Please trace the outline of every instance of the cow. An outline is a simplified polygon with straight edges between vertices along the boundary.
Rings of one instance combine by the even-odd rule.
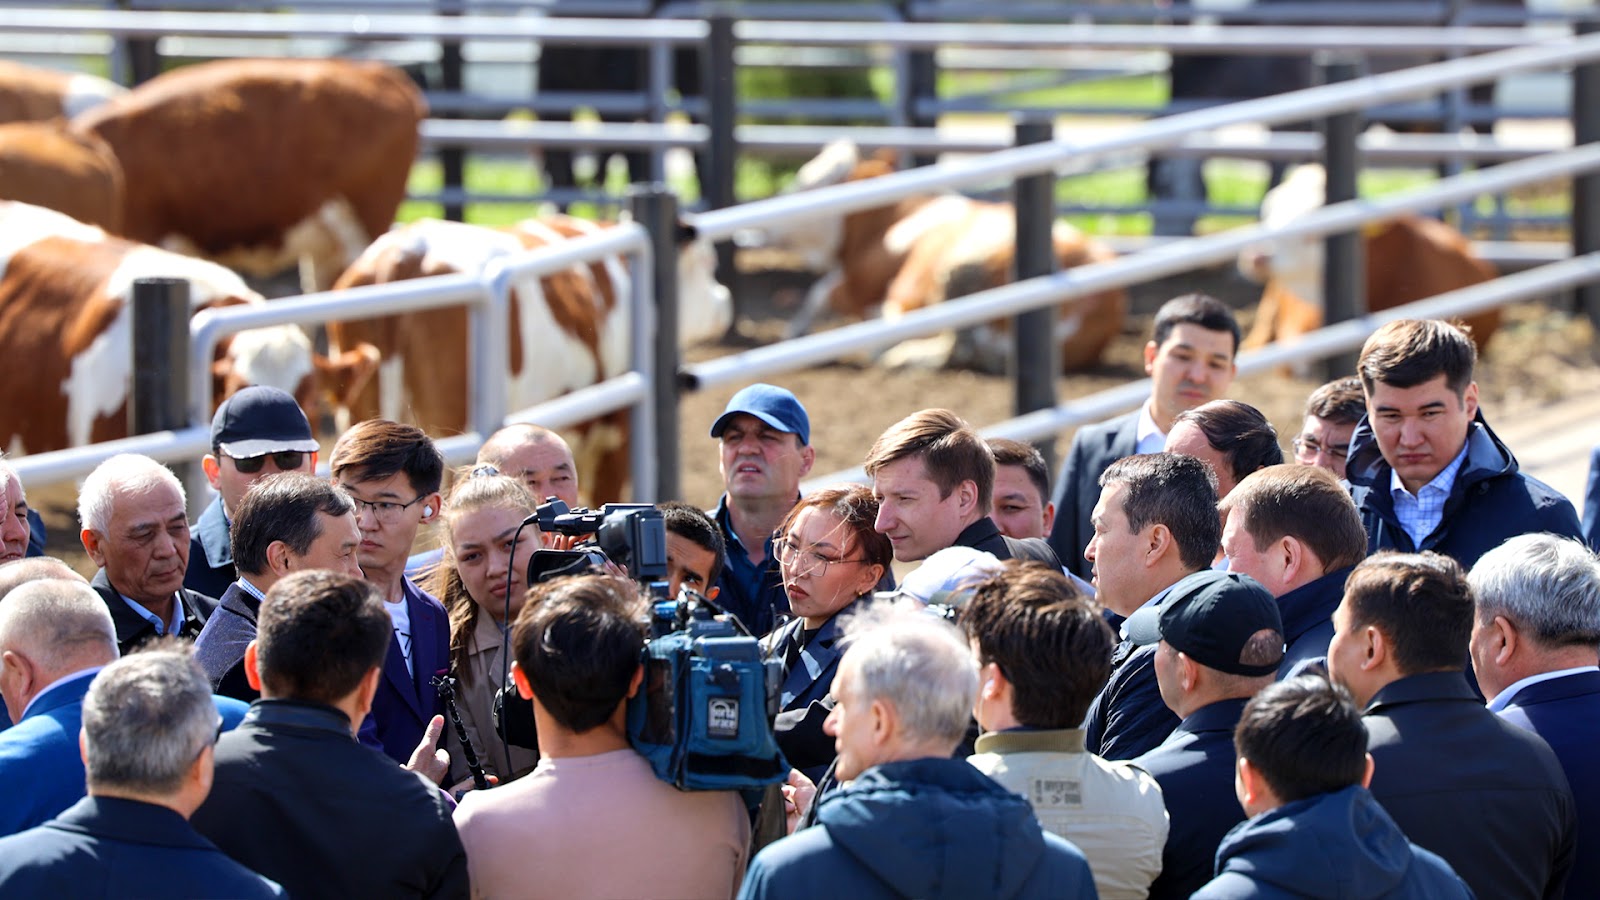
[[[120,226],[123,189],[122,169],[103,141],[69,131],[60,119],[49,122],[15,122],[0,124],[0,199],[25,202],[55,210],[78,220],[116,233]]]
[[[117,238],[51,210],[16,202],[0,202],[0,358],[13,360],[0,384],[0,444],[15,453],[55,450],[123,437],[127,435],[126,406],[132,362],[130,299],[134,280],[150,277],[187,279],[192,310],[266,302],[221,266]],[[316,393],[335,382],[356,390],[378,365],[374,348],[355,348],[335,361],[315,354],[305,333],[294,325],[243,332],[220,344],[213,366],[214,385],[226,392],[247,383],[269,384],[292,392],[311,413],[316,407]]]
[[[0,123],[16,122],[47,121],[58,118],[70,118],[126,92],[121,86],[102,78],[86,74],[65,72],[0,60]]]
[[[72,120],[74,129],[106,141],[121,164],[126,184],[121,235],[215,261],[253,277],[270,278],[299,263],[305,289],[324,289],[377,236],[387,231],[404,196],[426,105],[418,89],[401,70],[372,61],[280,60],[227,60],[187,66],[162,75]]]
[[[622,259],[610,258],[587,266],[578,266],[541,278],[525,277],[513,281],[506,330],[509,342],[507,401],[514,411],[622,373],[629,368],[632,281]],[[384,318],[328,324],[330,343],[337,348],[364,341],[376,345],[383,359],[377,382],[357,396],[349,412],[352,421],[376,416],[407,420],[432,433],[461,433],[469,426],[468,313],[460,306]],[[598,233],[605,225],[554,214],[498,229],[424,218],[381,236],[335,284],[335,290],[449,273],[480,274],[488,264],[575,237]],[[681,341],[686,345],[722,335],[732,320],[728,291],[713,279],[714,259],[706,243],[692,242],[679,252],[679,313]],[[573,449],[590,503],[624,499],[627,482],[627,411],[582,426]]]
[[[812,286],[788,336],[803,334],[824,307],[849,318],[864,318],[879,310],[887,320],[947,300],[1008,283],[1015,252],[1015,215],[1011,204],[978,201],[954,194],[914,197],[828,221],[807,220],[792,229],[769,230],[768,239],[777,245],[799,252],[808,267],[826,273]],[[1062,303],[1056,330],[1064,372],[1095,366],[1109,342],[1121,331],[1127,308],[1126,293],[1113,289]],[[1003,371],[1009,351],[1008,322],[981,326],[962,336],[947,334],[925,341],[907,342],[882,357],[887,364],[963,365],[990,372]],[[895,156],[885,150],[863,160],[853,142],[841,141],[831,144],[799,170],[793,189],[802,190],[879,176],[895,171]],[[1058,265],[1063,269],[1114,258],[1114,252],[1065,223],[1057,223],[1052,233]]]
[[[1362,232],[1366,310],[1381,311],[1497,278],[1496,268],[1476,255],[1467,240],[1452,227],[1431,218],[1409,215],[1367,226]],[[1237,264],[1242,275],[1265,285],[1252,326],[1241,347],[1251,349],[1296,337],[1321,327],[1324,318],[1322,238],[1298,238],[1263,242],[1243,250]],[[1261,208],[1261,221],[1268,226],[1285,225],[1323,206],[1325,195],[1325,174],[1321,165],[1305,165],[1292,170],[1282,184],[1267,193]],[[1500,325],[1501,311],[1496,307],[1465,319],[1481,354]]]

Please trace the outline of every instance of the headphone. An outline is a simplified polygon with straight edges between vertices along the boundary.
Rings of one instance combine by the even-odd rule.
[[[425,518],[430,517],[434,514],[434,508],[430,505],[425,505],[423,509],[423,514]]]

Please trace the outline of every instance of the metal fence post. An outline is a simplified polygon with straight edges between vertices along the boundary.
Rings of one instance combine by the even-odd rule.
[[[1600,250],[1600,174],[1591,173],[1573,178],[1571,217],[1572,256],[1576,257]],[[1574,142],[1579,146],[1600,141],[1600,62],[1574,66],[1572,107]],[[1600,283],[1588,283],[1575,290],[1576,309],[1582,311],[1594,325],[1600,326]],[[1576,24],[1577,36],[1582,37],[1600,32],[1600,20],[1590,19]]]
[[[127,407],[128,434],[133,435],[181,429],[188,425],[190,334],[190,285],[187,280],[172,278],[140,278],[133,282],[131,294],[132,366]],[[171,466],[197,505],[206,495],[195,491],[193,463]]]
[[[136,86],[154,78],[161,73],[161,62],[155,37],[123,37],[114,40],[113,79],[129,86]],[[117,6],[124,10],[137,10],[147,8],[138,0],[118,0]]]
[[[677,285],[679,221],[677,197],[661,184],[632,185],[628,197],[632,217],[650,233],[653,264],[650,279],[654,299],[653,370],[644,373],[651,383],[650,411],[642,416],[636,411],[633,418],[634,428],[654,430],[656,449],[654,464],[634,458],[634,498],[643,502],[680,497],[679,404],[680,396]],[[635,335],[640,335],[643,322],[635,320]],[[655,481],[653,492],[646,489],[652,473]],[[643,462],[654,472],[642,472],[639,463]],[[639,309],[639,316],[650,315],[650,309]]]
[[[709,139],[704,170],[700,175],[707,180],[700,188],[707,209],[721,209],[735,205],[735,170],[738,151],[735,136],[738,116],[735,75],[735,56],[734,19],[726,10],[719,9],[709,21],[709,34],[704,66]],[[733,323],[730,332],[738,326],[740,296],[734,246],[731,241],[723,241],[715,246],[717,258],[717,280],[729,288],[735,304]]]
[[[1361,233],[1356,231],[1326,236],[1325,243],[1323,283],[1325,323],[1332,324],[1365,314],[1365,272]],[[1329,116],[1322,123],[1324,138],[1323,162],[1326,174],[1326,204],[1330,205],[1357,198],[1360,163],[1357,141],[1362,125],[1360,112],[1353,111]],[[1358,59],[1342,54],[1319,54],[1315,60],[1325,84],[1359,78],[1360,66]],[[1326,377],[1330,380],[1355,373],[1356,353],[1349,352],[1330,357],[1324,364]]]
[[[937,115],[925,112],[922,108],[925,102],[932,102],[938,98],[937,76],[938,72],[935,51],[929,50],[905,50],[905,66],[903,70],[907,78],[907,83],[898,93],[904,107],[900,114],[906,125],[917,128],[931,128],[937,126]],[[898,9],[904,21],[910,22],[915,20],[912,0],[899,0]],[[913,166],[930,165],[936,161],[936,155],[924,154],[911,154],[910,161]]]
[[[1055,378],[1059,370],[1058,352],[1054,335],[1057,311],[1053,306],[1021,313],[1013,321],[1013,344],[1010,365],[1014,386],[1013,413],[1018,416],[1038,410],[1052,408],[1056,403]],[[1013,186],[1016,235],[1013,278],[1018,281],[1051,274],[1057,269],[1052,235],[1055,219],[1055,173],[1047,172],[1016,179]],[[1054,139],[1054,122],[1048,117],[1024,116],[1014,120],[1014,145],[1042,144]],[[1043,440],[1036,444],[1044,455],[1050,472],[1055,470],[1054,440]]]
[[[444,91],[459,94],[464,89],[464,62],[461,42],[442,39],[439,43],[441,86]],[[466,154],[462,146],[443,147],[439,151],[443,192],[448,196],[463,197],[465,188],[464,167]],[[443,218],[452,221],[464,221],[465,203],[463,199],[447,199],[443,204]],[[441,16],[460,16],[463,12],[461,0],[439,0],[438,11]],[[439,118],[459,118],[456,113],[444,113]]]

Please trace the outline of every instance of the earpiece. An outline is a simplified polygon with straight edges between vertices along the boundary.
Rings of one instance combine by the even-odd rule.
[[[425,518],[430,517],[434,514],[434,508],[430,505],[425,505],[423,509],[423,514]]]

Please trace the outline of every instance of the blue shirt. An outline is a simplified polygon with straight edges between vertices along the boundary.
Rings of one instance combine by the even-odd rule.
[[[1414,545],[1419,547],[1441,522],[1445,504],[1451,493],[1456,477],[1466,458],[1467,443],[1463,442],[1462,448],[1451,462],[1413,496],[1405,487],[1398,473],[1391,469],[1391,492],[1396,520],[1411,538]]]
[[[182,601],[175,596],[173,603],[172,620],[167,623],[163,623],[159,616],[128,597],[119,593],[119,596],[128,607],[152,625],[158,635],[177,634],[182,628],[184,612]]]

